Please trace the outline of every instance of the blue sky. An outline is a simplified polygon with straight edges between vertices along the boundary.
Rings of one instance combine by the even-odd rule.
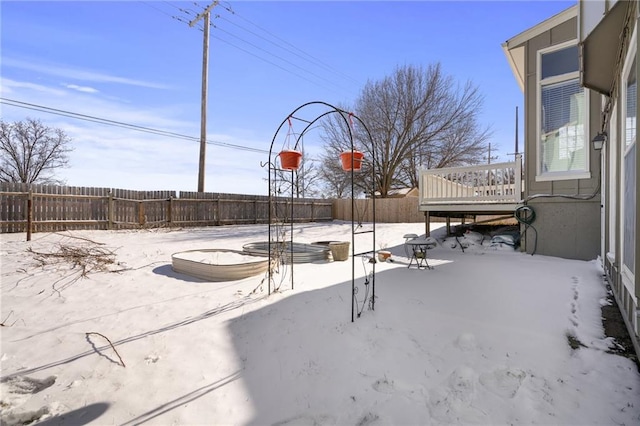
[[[260,165],[269,159],[266,153],[230,148],[219,143],[267,151],[276,129],[292,110],[306,102],[319,100],[334,104],[352,105],[367,80],[376,80],[391,74],[398,65],[427,65],[440,61],[444,72],[463,84],[470,79],[486,98],[481,120],[493,128],[492,147],[503,162],[514,149],[515,109],[519,105],[522,142],[523,98],[501,47],[501,43],[576,3],[564,1],[444,1],[383,2],[225,1],[214,8],[211,28],[207,133],[212,144],[207,145],[205,191],[264,195],[266,171]],[[203,32],[187,24],[208,2],[156,1],[97,2],[93,1],[62,2],[2,1],[0,5],[1,27],[1,98],[192,136],[199,138]],[[74,140],[71,167],[58,173],[70,185],[149,190],[163,189],[193,191],[197,190],[199,142],[161,136],[0,104],[2,119],[8,121],[39,117],[47,125],[63,128]],[[311,136],[304,149],[312,156],[322,151],[322,144]]]

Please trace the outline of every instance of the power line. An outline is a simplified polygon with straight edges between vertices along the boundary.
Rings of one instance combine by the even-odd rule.
[[[276,35],[271,32],[239,14],[232,9],[230,5],[227,7],[219,5],[233,15],[236,16],[267,34],[291,47],[310,59],[307,60],[323,67],[333,72],[336,72],[340,74],[345,78],[357,83],[359,82],[354,78],[327,64],[312,55],[297,47],[291,43]],[[289,49],[281,47],[283,49],[291,52],[302,58],[303,57],[293,52]],[[251,31],[244,29],[252,34],[256,34]],[[243,27],[235,23],[233,24],[243,28]],[[262,38],[268,41],[270,41],[263,37]],[[224,3],[230,4],[225,1]]]
[[[181,10],[186,10],[186,13],[193,13],[195,17],[196,14],[198,13],[190,9],[185,9],[180,6],[174,4],[169,2],[170,1],[164,1],[162,2],[174,8],[183,11]],[[200,6],[196,4],[199,8]]]
[[[338,93],[336,89],[333,89],[322,85],[317,82],[310,79],[302,75],[288,69],[278,64],[260,56],[252,52],[234,44],[231,42],[220,37],[216,35],[212,35],[212,37],[248,54],[257,58],[278,68],[286,72],[296,76],[309,82],[334,92]]]
[[[220,15],[215,16],[257,37],[262,39],[271,44],[290,53],[303,60],[310,62],[314,65],[320,66],[329,71],[340,74],[345,78],[353,82],[357,83],[359,82],[355,79],[324,63],[303,51],[294,47],[298,51],[302,52],[302,55],[294,50],[273,41],[230,20]],[[268,34],[277,39],[280,38],[267,32]],[[283,40],[285,43],[292,46],[291,44]],[[310,57],[311,59],[307,58],[303,55]],[[236,12],[231,11],[232,15]]]
[[[141,3],[142,3],[158,11],[163,14],[168,15],[166,16],[172,17],[172,15],[161,9],[157,7],[153,4],[150,2],[146,2],[142,1]]]
[[[211,25],[213,28],[223,32],[253,47],[274,57],[298,69],[307,73],[336,86],[341,87],[340,85],[307,69],[300,66],[292,62],[261,47],[242,38],[219,27],[212,23]]]
[[[294,67],[306,73],[337,87],[337,89],[332,88],[298,73],[284,66],[257,54],[215,34],[210,36],[232,47],[256,58],[275,67],[324,89],[329,90],[335,93],[343,93],[346,88],[334,81],[324,77],[312,71],[282,57],[255,44],[216,25],[212,24],[213,28],[229,35],[254,48],[267,54],[276,59]],[[242,17],[228,7],[221,6],[226,11],[245,20],[266,33],[299,51],[313,60],[307,59],[287,48],[279,45],[229,20],[218,14],[214,17],[222,19],[266,41],[315,65],[319,65],[326,69],[332,70],[333,73],[341,74],[352,81],[356,80],[338,71],[334,68],[323,63],[309,54],[273,34],[247,19]],[[164,3],[172,7],[178,11],[186,15],[197,15],[198,12],[188,9],[182,8],[165,1]],[[182,23],[188,24],[190,23],[181,16],[171,15],[155,7],[152,8]],[[202,9],[203,7],[194,2],[194,4]],[[201,27],[198,28],[203,31]]]
[[[199,142],[200,138],[160,129],[152,128],[98,117],[44,106],[0,97],[0,103],[11,106],[72,118],[131,130],[184,140]],[[260,153],[267,153],[270,151],[224,142],[207,140],[207,144],[245,151]]]

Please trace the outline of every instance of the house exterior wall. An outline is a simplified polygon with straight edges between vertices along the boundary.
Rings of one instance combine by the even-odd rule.
[[[617,81],[620,86],[612,99],[613,104],[606,128],[608,139],[602,151],[602,183],[603,187],[602,204],[602,220],[603,226],[602,235],[601,258],[605,272],[630,333],[633,337],[636,352],[640,354],[640,312],[638,302],[640,298],[640,280],[637,272],[631,277],[624,272],[623,259],[625,236],[624,216],[635,212],[636,239],[625,250],[631,249],[636,268],[640,265],[640,244],[637,234],[640,218],[637,212],[640,205],[637,189],[640,178],[637,172],[640,156],[638,150],[626,152],[626,127],[629,123],[623,106],[627,101],[622,87],[625,83],[624,67],[611,67],[610,75],[605,75],[612,81]],[[604,11],[609,11],[612,5],[602,0],[595,2],[581,0],[580,40],[584,43],[589,35],[589,30],[600,24],[601,20],[608,19],[607,28],[611,28],[614,21],[619,26],[612,30],[610,45],[611,50],[619,50],[625,21],[619,22],[596,11],[604,6]],[[622,65],[629,64],[635,56],[637,62],[640,62],[640,50],[630,48],[633,43],[637,46],[640,35],[637,30],[633,41],[634,28],[638,28],[638,2],[635,1],[635,12],[631,8],[631,17],[627,34],[629,38],[625,43],[621,56],[624,60]],[[624,182],[625,164],[625,155],[635,152],[636,173],[634,182]],[[635,206],[624,206],[625,194],[629,193],[629,189],[635,192]],[[602,106],[610,98],[598,95],[595,104]],[[620,6],[626,8],[634,3],[623,2]],[[583,72],[601,72],[601,70],[587,69]],[[638,123],[639,113],[637,109],[634,120]],[[636,67],[635,75],[636,81],[640,76]],[[640,100],[636,91],[636,106]],[[634,142],[638,133],[634,132]]]
[[[525,42],[525,61],[526,75],[524,84],[525,98],[525,199],[532,197],[527,203],[535,211],[536,217],[534,225],[537,234],[529,227],[524,237],[524,248],[527,252],[573,259],[586,260],[596,259],[600,252],[600,233],[601,229],[600,206],[600,195],[596,194],[591,200],[579,200],[564,198],[557,195],[589,195],[597,192],[600,167],[599,153],[594,150],[588,142],[599,131],[600,103],[600,96],[589,91],[589,122],[587,140],[589,147],[589,170],[592,177],[585,179],[557,180],[537,181],[538,147],[537,119],[538,107],[538,52],[543,49],[577,39],[577,17],[574,17],[542,33]]]
[[[635,259],[636,271],[634,279],[632,293],[629,297],[635,299],[635,301],[629,301],[627,313],[630,317],[633,317],[632,324],[634,325],[636,334],[636,354],[640,353],[640,274],[638,274],[637,269],[640,264],[640,238],[638,238],[638,229],[640,229],[640,216],[638,213],[640,205],[640,198],[638,195],[638,189],[640,182],[640,173],[637,172],[637,165],[640,164],[640,151],[636,148],[635,152],[636,156],[635,160],[636,166],[636,180],[633,184],[636,192],[636,200],[634,208],[636,213],[635,220],[636,239],[635,240]],[[636,5],[636,14],[633,25],[636,30],[636,45],[640,46],[640,29],[638,24],[640,23],[640,6]],[[640,48],[636,52],[636,59],[640,64]],[[636,79],[640,78],[640,72],[636,68]],[[640,99],[640,93],[637,93],[637,97],[636,104]],[[636,114],[636,123],[640,114],[640,110]]]

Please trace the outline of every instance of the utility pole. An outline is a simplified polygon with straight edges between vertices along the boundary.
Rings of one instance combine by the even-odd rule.
[[[496,184],[495,183],[495,179],[494,174],[490,169],[488,172],[488,180],[490,185]],[[492,157],[491,154],[491,143],[489,143],[488,146],[488,163],[490,166],[492,159],[496,159],[500,157],[496,156]]]
[[[515,115],[515,155],[517,156],[518,152],[519,153],[518,134],[518,106],[516,106]]]
[[[516,152],[507,154],[508,155],[514,155],[514,161],[518,161],[518,159],[520,159],[520,167],[522,164],[522,159],[521,155],[519,158],[520,152],[519,154],[519,129],[518,106],[516,106],[515,111],[515,151]],[[515,183],[515,176],[511,175],[510,174],[509,180],[510,178],[509,183]]]
[[[206,131],[207,109],[208,81],[208,64],[209,42],[210,10],[220,2],[216,0],[209,5],[205,10],[196,16],[193,20],[189,22],[189,26],[193,27],[200,19],[204,19],[204,29],[202,71],[201,113],[201,123],[200,146],[199,161],[198,184],[198,192],[204,192],[205,163],[206,151]]]
[[[491,160],[493,159],[497,159],[499,157],[497,156],[492,157],[491,154],[491,143],[489,143],[488,146],[488,164],[491,164]]]
[[[516,159],[519,153],[519,127],[518,110],[518,106],[516,106],[515,111],[515,152],[506,154],[507,155],[514,155]]]

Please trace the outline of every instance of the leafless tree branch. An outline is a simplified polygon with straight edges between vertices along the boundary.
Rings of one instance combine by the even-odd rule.
[[[376,170],[375,189],[383,198],[393,189],[404,187],[416,187],[418,183],[418,168],[423,167],[445,167],[480,162],[485,151],[485,146],[491,134],[489,127],[482,127],[478,121],[484,100],[478,88],[470,82],[461,85],[456,83],[452,77],[444,75],[439,63],[427,67],[411,66],[398,67],[393,74],[378,81],[371,81],[366,84],[352,109],[343,107],[344,111],[352,110],[366,125],[371,135],[372,143],[364,128],[356,123],[350,129],[343,118],[336,115],[328,117],[323,123],[325,133],[326,153],[323,157],[320,175],[332,192],[331,196],[342,196],[351,177],[338,172],[336,159],[339,153],[350,148],[349,130],[351,131],[358,149],[365,152],[365,162],[356,184],[361,189],[372,187],[370,182],[365,186],[360,177],[370,175],[374,153]]]
[[[0,120],[0,181],[4,182],[31,183],[64,183],[54,177],[55,172],[61,168],[67,167],[69,160],[68,155],[72,149],[70,145],[71,140],[62,129],[46,127],[40,120],[28,119],[11,123]]]

